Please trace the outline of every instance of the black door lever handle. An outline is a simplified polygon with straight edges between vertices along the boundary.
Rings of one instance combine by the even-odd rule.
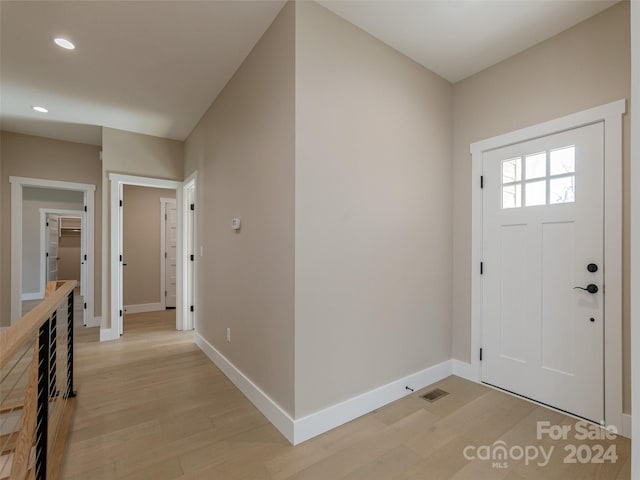
[[[580,289],[586,291],[591,294],[594,294],[598,292],[599,290],[597,285],[593,284],[589,284],[586,288],[582,287],[574,287],[574,289]]]

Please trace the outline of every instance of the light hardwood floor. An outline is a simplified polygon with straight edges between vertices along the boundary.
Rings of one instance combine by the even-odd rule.
[[[279,433],[195,346],[191,334],[174,330],[174,311],[131,315],[125,319],[125,336],[120,340],[99,345],[97,329],[79,329],[76,341],[76,386],[79,394],[62,472],[62,479],[223,479],[316,479],[320,480],[463,479],[630,479],[630,441],[619,436],[615,441],[576,441],[572,432],[567,441],[536,440],[536,422],[545,420],[554,425],[575,426],[575,420],[520,399],[453,376],[434,385],[451,393],[432,404],[419,397],[430,387],[293,448]],[[549,464],[543,467],[525,464],[524,460],[508,460],[508,468],[494,468],[491,461],[467,460],[463,457],[464,447],[490,445],[500,440],[510,448],[516,446],[555,447]],[[566,444],[587,445],[590,453],[593,445],[614,446],[618,459],[615,463],[565,464]]]

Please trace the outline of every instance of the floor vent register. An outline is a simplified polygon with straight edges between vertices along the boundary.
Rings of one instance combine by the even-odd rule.
[[[421,398],[422,398],[431,403],[432,403],[440,399],[449,394],[450,393],[440,389],[435,389],[421,396]]]

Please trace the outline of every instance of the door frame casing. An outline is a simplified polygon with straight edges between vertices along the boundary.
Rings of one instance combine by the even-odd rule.
[[[177,250],[181,252],[182,244],[182,216],[180,208],[182,204],[182,182],[148,177],[111,173],[109,177],[110,185],[110,269],[110,328],[101,330],[101,341],[118,339],[123,331],[122,323],[123,317],[118,313],[124,310],[122,284],[122,271],[120,258],[122,254],[123,234],[121,209],[120,204],[124,185],[130,185],[155,188],[171,189],[176,191],[176,206]],[[181,330],[182,322],[182,312],[181,307],[183,302],[181,289],[176,290],[176,329]],[[181,283],[183,266],[181,256],[177,256],[176,279],[177,285]]]
[[[171,198],[161,197],[160,202],[161,207],[160,210],[161,214],[160,223],[160,233],[161,243],[160,260],[161,274],[160,295],[162,308],[166,310],[166,262],[167,258],[165,257],[166,245],[166,228],[167,220],[166,216],[167,212],[167,204],[173,204],[176,208],[176,223],[177,221],[177,204],[175,198]],[[177,294],[177,284],[176,286],[176,296]],[[176,253],[176,262],[177,260],[177,251]],[[177,305],[177,297],[176,299],[176,307]],[[176,227],[177,229],[177,222]]]
[[[472,160],[472,241],[471,264],[472,271],[471,288],[471,361],[470,379],[481,382],[481,364],[479,353],[482,346],[482,317],[483,313],[481,263],[483,259],[482,244],[483,237],[482,192],[480,181],[483,170],[483,156],[484,152],[600,122],[604,124],[604,265],[604,285],[606,292],[604,307],[604,363],[605,421],[607,426],[611,426],[622,432],[623,423],[622,360],[622,195],[622,132],[623,122],[622,117],[626,112],[626,99],[613,102],[470,144]]]
[[[93,326],[94,318],[94,269],[95,265],[94,250],[94,201],[96,186],[92,184],[85,184],[52,180],[10,176],[9,181],[11,185],[11,315],[11,324],[15,323],[21,316],[22,264],[22,243],[23,187],[31,187],[78,191],[83,192],[86,211],[86,236],[87,271],[86,275],[87,287],[86,295],[84,300],[87,305],[87,323]]]

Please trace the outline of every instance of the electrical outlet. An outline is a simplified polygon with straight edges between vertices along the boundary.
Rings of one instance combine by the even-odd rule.
[[[231,328],[228,327],[226,333],[227,338],[227,342],[231,343]]]

